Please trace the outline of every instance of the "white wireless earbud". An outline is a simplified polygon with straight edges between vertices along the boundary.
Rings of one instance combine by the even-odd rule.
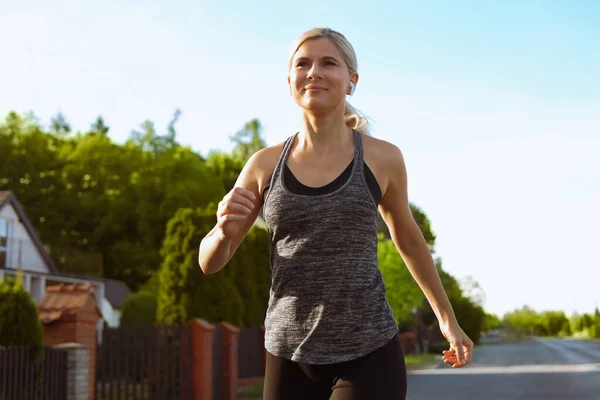
[[[350,82],[350,91],[349,95],[352,96],[354,94],[355,90],[355,84],[352,82]]]

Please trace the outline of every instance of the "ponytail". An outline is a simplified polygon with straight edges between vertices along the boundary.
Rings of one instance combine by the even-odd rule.
[[[369,131],[368,120],[361,112],[356,109],[346,100],[344,113],[346,126],[347,126],[357,131],[361,134],[366,135],[370,135]]]

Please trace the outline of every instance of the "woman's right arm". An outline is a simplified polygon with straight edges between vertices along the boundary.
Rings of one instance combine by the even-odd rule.
[[[217,216],[217,223],[209,233],[201,241],[198,260],[202,271],[206,274],[216,273],[227,264],[255,222],[262,204],[262,199],[259,188],[264,187],[265,168],[269,165],[268,158],[269,149],[263,149],[252,156],[245,165],[236,182],[233,189],[228,193],[218,205]],[[265,157],[267,162],[265,166]]]

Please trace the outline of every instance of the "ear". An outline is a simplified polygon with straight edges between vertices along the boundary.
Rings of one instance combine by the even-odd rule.
[[[349,95],[351,95],[355,92],[359,77],[358,73],[355,73],[350,76],[350,83],[354,84],[354,91],[351,89],[351,85],[349,83],[348,88],[346,94]]]
[[[290,96],[292,96],[291,82],[290,77],[288,74],[287,80],[289,89]]]

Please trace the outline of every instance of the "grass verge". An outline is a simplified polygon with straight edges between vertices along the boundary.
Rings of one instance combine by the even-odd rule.
[[[243,387],[238,391],[238,398],[239,400],[262,399],[263,393],[263,380]]]
[[[405,360],[406,366],[408,370],[428,368],[436,364],[441,361],[441,355],[433,354],[412,354],[405,356]]]

